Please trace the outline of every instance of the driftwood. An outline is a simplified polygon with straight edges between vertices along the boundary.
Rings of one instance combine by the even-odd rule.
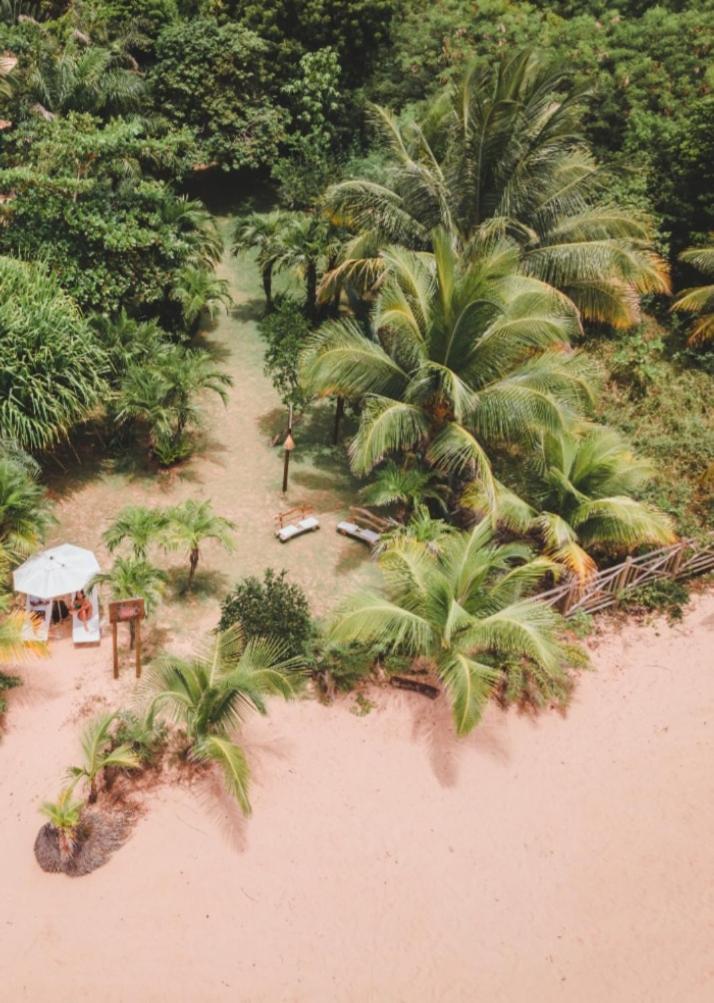
[[[390,684],[397,688],[419,693],[433,700],[439,696],[439,690],[434,686],[412,679],[400,676],[392,676],[390,679]]]

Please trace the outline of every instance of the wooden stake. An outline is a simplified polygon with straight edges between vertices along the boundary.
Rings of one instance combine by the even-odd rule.
[[[137,618],[135,622],[135,655],[136,659],[135,666],[136,677],[137,679],[141,677],[141,619]]]
[[[117,623],[113,621],[112,626],[113,658],[113,678],[117,680],[119,673],[118,653],[117,640]]]

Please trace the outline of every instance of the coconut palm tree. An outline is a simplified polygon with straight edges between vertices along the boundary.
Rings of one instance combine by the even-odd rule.
[[[273,272],[280,262],[283,254],[282,238],[289,216],[280,209],[267,213],[252,212],[238,219],[234,230],[232,250],[236,254],[254,248],[257,252],[257,263],[260,270],[266,304],[266,312],[273,310],[272,283]]]
[[[0,451],[0,544],[8,557],[14,561],[22,560],[42,543],[47,531],[54,521],[46,494],[42,486],[37,482],[37,466],[19,461],[12,456],[3,456]]]
[[[445,502],[446,486],[438,480],[436,471],[420,468],[419,466],[399,465],[389,459],[375,472],[372,482],[361,490],[362,499],[367,504],[379,507],[390,506],[398,506],[401,518],[407,518],[417,508],[427,502],[434,502],[443,512],[446,507]]]
[[[123,600],[133,598],[143,598],[146,616],[152,615],[159,602],[167,580],[166,573],[144,560],[133,557],[116,557],[110,571],[96,574],[87,586],[89,590],[96,584],[100,585],[108,584],[113,600]],[[135,621],[130,620],[130,646],[133,650],[135,642]]]
[[[231,551],[235,548],[231,532],[236,528],[235,523],[214,513],[210,500],[200,502],[190,499],[168,511],[166,517],[165,545],[170,549],[184,549],[188,552],[189,568],[186,590],[191,590],[199,561],[201,544],[206,540],[215,540],[226,550]]]
[[[708,284],[684,290],[673,304],[672,310],[692,314],[696,316],[689,338],[689,343],[693,345],[702,344],[714,339],[714,284]],[[711,246],[687,249],[680,254],[680,260],[690,264],[704,275],[714,277],[714,244]]]
[[[111,727],[117,717],[115,712],[105,714],[90,723],[85,729],[81,741],[84,758],[83,766],[69,768],[69,775],[76,782],[82,780],[88,784],[88,803],[93,805],[97,801],[99,777],[106,768],[113,767],[124,769],[135,769],[141,767],[141,760],[127,744],[114,745]]]
[[[314,213],[294,213],[289,215],[284,226],[280,232],[280,243],[281,251],[276,263],[280,268],[292,268],[303,277],[305,284],[305,314],[313,323],[318,319],[317,290],[320,264],[334,258],[340,246],[334,228],[325,216]]]
[[[328,641],[340,643],[381,644],[386,651],[428,658],[443,683],[451,703],[456,733],[464,736],[478,723],[488,698],[502,678],[499,666],[509,659],[526,663],[543,688],[563,682],[570,654],[556,635],[561,622],[557,613],[542,603],[525,598],[554,566],[547,558],[535,558],[524,544],[495,544],[491,524],[485,519],[467,533],[450,534],[434,548],[412,539],[400,540],[378,558],[384,581],[384,592],[362,591],[347,599],[334,615],[328,633]]]
[[[49,821],[51,827],[57,835],[59,856],[61,863],[66,865],[71,858],[76,847],[78,830],[84,802],[80,800],[73,800],[74,784],[70,784],[63,789],[55,802],[44,802],[41,806],[40,811]]]
[[[433,228],[442,227],[459,250],[467,254],[495,235],[506,235],[516,243],[525,271],[560,290],[574,302],[584,318],[623,328],[639,321],[639,293],[669,291],[665,265],[652,251],[653,228],[648,220],[629,209],[620,208],[606,199],[607,179],[587,148],[583,126],[584,93],[572,87],[563,67],[546,63],[536,52],[524,51],[504,56],[495,70],[470,67],[463,78],[433,99],[421,121],[401,125],[385,108],[373,110],[389,156],[390,180],[386,185],[359,179],[334,184],[324,196],[328,212],[356,234],[363,234],[373,247],[396,243],[415,249],[429,249]],[[360,261],[346,257],[339,267],[349,274],[388,266],[389,261]]]
[[[167,525],[167,511],[155,508],[151,509],[143,506],[126,506],[119,514],[114,522],[103,535],[103,540],[109,551],[113,552],[123,543],[127,541],[131,544],[133,557],[139,560],[146,560],[149,545],[160,540]]]
[[[645,545],[664,545],[674,542],[676,537],[669,517],[634,497],[654,475],[650,462],[636,457],[617,432],[602,426],[582,424],[566,432],[542,435],[531,458],[527,502],[500,484],[496,487],[498,520],[510,529],[524,533],[537,533],[542,538],[546,553],[564,566],[582,582],[597,570],[593,554],[619,555]],[[487,500],[478,486],[467,488],[463,500],[482,513],[487,508]]]
[[[264,697],[275,694],[289,699],[295,691],[294,679],[302,664],[299,658],[285,658],[280,645],[265,639],[257,638],[245,643],[239,626],[235,625],[216,634],[204,650],[187,659],[168,654],[154,661],[149,679],[155,694],[149,706],[147,720],[152,727],[157,714],[169,712],[185,730],[188,756],[199,761],[215,761],[221,765],[227,788],[247,815],[251,810],[248,794],[249,768],[243,751],[231,737],[240,724],[242,708],[250,708],[262,714],[268,713]]]
[[[488,486],[492,480],[488,449],[503,442],[530,441],[540,429],[560,430],[590,400],[590,379],[583,362],[568,349],[568,340],[580,330],[575,310],[548,286],[517,271],[517,251],[500,243],[472,259],[459,258],[444,230],[434,234],[434,255],[389,248],[385,253],[391,271],[375,302],[369,336],[353,320],[327,321],[308,341],[301,360],[302,379],[309,394],[336,395],[362,402],[359,429],[349,448],[354,473],[365,475],[390,454],[417,451],[433,466],[455,476],[477,476]]]
[[[180,305],[184,326],[189,333],[195,334],[204,315],[214,322],[217,318],[222,305],[227,311],[233,302],[228,289],[228,284],[226,280],[217,277],[212,271],[201,265],[187,264],[175,274],[169,297]]]

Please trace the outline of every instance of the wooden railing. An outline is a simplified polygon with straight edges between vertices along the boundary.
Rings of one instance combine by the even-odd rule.
[[[536,596],[539,600],[556,607],[567,617],[579,611],[593,613],[616,603],[624,592],[653,580],[662,578],[681,579],[714,570],[714,532],[700,541],[684,540],[638,557],[628,558],[620,564],[600,572],[584,583],[570,580]]]

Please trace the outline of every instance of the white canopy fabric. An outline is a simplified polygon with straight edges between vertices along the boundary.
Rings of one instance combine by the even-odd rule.
[[[13,572],[14,590],[45,599],[51,599],[84,588],[94,574],[101,570],[96,558],[92,551],[70,544],[63,544],[32,556]]]

